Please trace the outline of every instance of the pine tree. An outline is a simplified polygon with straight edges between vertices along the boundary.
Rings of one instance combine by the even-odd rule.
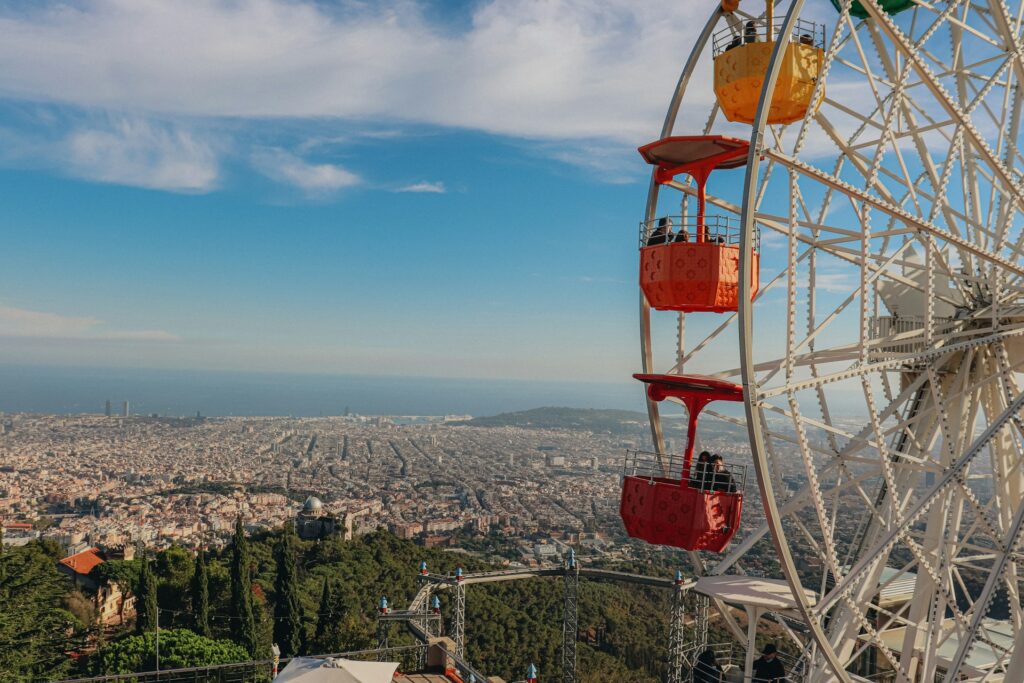
[[[205,637],[210,637],[209,618],[209,579],[204,550],[200,549],[196,555],[195,568],[193,575],[191,589],[191,596],[195,633]]]
[[[231,576],[231,610],[233,638],[249,651],[250,655],[255,656],[258,646],[256,628],[253,610],[248,541],[245,535],[241,517],[237,517],[232,547]]]
[[[313,647],[320,653],[330,652],[333,648],[329,641],[331,629],[335,622],[334,613],[334,601],[330,581],[325,577],[317,615],[316,628],[313,641]]]
[[[139,583],[139,593],[137,601],[137,607],[138,615],[136,624],[138,632],[143,633],[157,630],[158,618],[157,581],[148,558],[143,557]]]
[[[298,592],[296,559],[294,534],[289,525],[284,532],[276,548],[276,564],[274,622],[273,635],[275,643],[280,647],[282,656],[290,657],[299,653],[301,645],[302,618]]]

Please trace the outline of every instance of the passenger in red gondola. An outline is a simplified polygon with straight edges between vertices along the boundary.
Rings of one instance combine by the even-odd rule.
[[[659,220],[655,229],[651,234],[646,242],[646,246],[652,246],[670,243],[672,240],[672,232],[671,230],[672,224],[670,219],[662,216]]]
[[[711,482],[710,478],[711,470],[711,453],[707,451],[702,451],[698,456],[697,460],[691,471],[689,483],[691,487],[705,491],[710,490],[709,486]]]
[[[689,242],[689,235],[684,224],[675,235],[674,242]]]
[[[708,469],[710,476],[710,489],[715,492],[736,493],[737,489],[735,482],[725,465],[722,456],[718,454],[715,454],[710,457]],[[706,486],[704,490],[709,490]]]

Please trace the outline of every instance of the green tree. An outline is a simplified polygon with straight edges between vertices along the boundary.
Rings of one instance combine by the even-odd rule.
[[[90,575],[98,584],[116,582],[124,589],[129,591],[138,596],[140,592],[140,580],[143,562],[140,558],[128,561],[118,560],[109,560],[97,565],[91,570]]]
[[[190,550],[178,545],[173,545],[157,555],[155,568],[159,581],[159,602],[164,609],[182,612],[189,609],[189,592],[194,566],[194,559]],[[174,626],[190,626],[191,622],[187,621]],[[171,628],[171,622],[164,625]]]
[[[319,606],[317,612],[316,628],[312,644],[313,648],[320,653],[330,653],[336,645],[331,638],[332,633],[337,622],[334,618],[334,599],[332,593],[330,580],[325,577],[323,583]]]
[[[289,525],[284,531],[278,543],[275,554],[276,558],[275,596],[273,638],[275,643],[280,647],[282,656],[289,657],[299,654],[301,645],[302,616],[298,590],[294,532]]]
[[[231,603],[232,631],[235,641],[244,646],[252,656],[258,650],[258,640],[252,602],[252,587],[250,573],[250,563],[249,546],[240,515],[236,520],[231,556]]]
[[[196,554],[194,570],[191,585],[191,604],[196,634],[206,637],[210,637],[209,614],[209,578],[204,550],[200,549]]]
[[[73,584],[56,569],[59,556],[53,557],[47,544],[35,541],[21,547],[7,548],[0,560],[0,680],[52,680],[67,677],[71,663],[65,652],[84,643],[87,627],[66,608],[78,598],[72,598]]]
[[[150,562],[147,558],[143,558],[139,583],[139,591],[137,605],[138,614],[136,627],[139,633],[155,631],[158,623],[158,612],[157,581]]]
[[[204,637],[185,629],[160,630],[160,669],[166,669],[223,664],[248,661],[249,656],[245,649],[229,640],[217,640]],[[90,658],[90,668],[94,674],[120,674],[154,670],[156,663],[156,634],[151,632],[122,639],[105,647]]]

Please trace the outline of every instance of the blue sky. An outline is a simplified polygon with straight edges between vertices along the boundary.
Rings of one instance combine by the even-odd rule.
[[[591,380],[621,379],[637,367],[636,223],[642,210],[648,175],[634,148],[655,136],[702,7],[635,7],[629,1],[587,2],[307,2],[276,0],[200,0],[188,3],[99,0],[33,5],[0,2],[0,279],[0,349],[7,363]]]

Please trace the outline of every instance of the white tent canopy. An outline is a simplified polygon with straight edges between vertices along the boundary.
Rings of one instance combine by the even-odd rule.
[[[357,661],[337,658],[318,659],[305,657],[296,657],[291,660],[275,679],[275,683],[391,683],[399,663]]]

